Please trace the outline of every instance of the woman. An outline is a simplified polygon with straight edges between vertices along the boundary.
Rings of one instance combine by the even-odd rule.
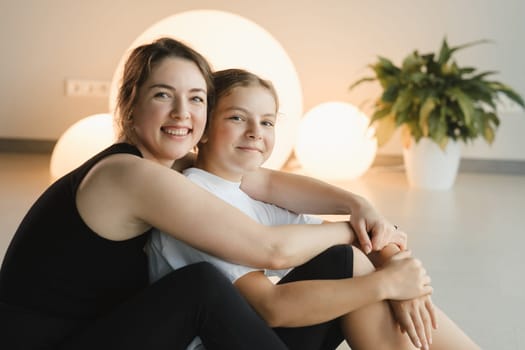
[[[350,243],[351,229],[345,222],[319,228],[314,225],[268,227],[257,223],[198,187],[170,168],[194,147],[203,133],[208,108],[212,107],[213,87],[209,65],[197,52],[175,40],[165,38],[134,49],[127,61],[117,103],[117,112],[122,131],[118,143],[103,151],[50,186],[35,203],[22,221],[6,253],[0,274],[0,323],[2,348],[17,349],[116,349],[182,349],[198,334],[209,349],[284,349],[284,345],[251,310],[223,276],[208,264],[193,265],[174,272],[148,287],[146,259],[143,248],[153,226],[200,249],[229,260],[257,267],[284,268],[303,263],[332,245]],[[366,232],[372,232],[374,248],[379,248],[391,241],[403,246],[407,237],[384,220],[361,198],[315,181],[267,171],[252,175],[243,186],[252,196],[295,210],[352,213],[352,224],[361,234],[361,239],[369,244]],[[323,191],[325,199],[309,206],[301,202],[313,201]],[[299,196],[303,189],[313,185],[312,194]]]

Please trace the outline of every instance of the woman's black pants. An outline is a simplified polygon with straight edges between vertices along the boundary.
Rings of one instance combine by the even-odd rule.
[[[152,350],[184,350],[195,336],[200,336],[207,350],[222,349],[258,349],[262,350],[275,349],[286,349],[286,347],[273,331],[252,309],[227,278],[209,263],[197,263],[172,272],[117,307],[105,316],[93,321],[69,321],[20,311],[4,305],[0,306],[0,348],[12,350],[58,349],[65,350],[101,349]]]

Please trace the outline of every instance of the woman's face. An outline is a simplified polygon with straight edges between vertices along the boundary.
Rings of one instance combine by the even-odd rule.
[[[239,181],[245,172],[252,171],[261,165],[270,156],[274,146],[275,134],[274,128],[276,120],[276,104],[272,94],[266,88],[259,86],[250,86],[248,87],[236,87],[228,94],[219,98],[210,124],[203,140],[205,142],[202,146],[204,164],[199,164],[206,170],[232,181]]]
[[[186,155],[197,143],[201,137],[206,123],[207,103],[207,89],[205,81],[200,71],[195,63],[189,60],[178,58],[168,57],[161,61],[152,71],[149,77],[139,89],[137,102],[132,113],[132,126],[138,148],[145,158],[149,159],[168,166],[172,165],[173,161]]]

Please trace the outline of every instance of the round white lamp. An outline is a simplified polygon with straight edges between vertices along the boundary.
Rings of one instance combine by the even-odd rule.
[[[205,56],[210,62],[215,70],[230,68],[243,68],[272,81],[280,100],[280,113],[284,116],[276,123],[276,143],[271,157],[265,162],[264,166],[275,169],[281,168],[289,157],[293,149],[297,129],[302,113],[302,94],[299,79],[293,63],[282,46],[272,35],[259,25],[241,16],[226,12],[214,10],[195,10],[180,13],[161,20],[154,24],[137,37],[121,59],[113,76],[110,94],[110,111],[114,110],[117,93],[125,61],[133,48],[152,41],[163,36],[175,38],[184,42]]]
[[[51,177],[53,181],[64,175],[77,167],[94,155],[110,145],[114,142],[114,133],[112,117],[110,114],[97,114],[82,119],[74,124],[65,131],[59,139],[54,148],[51,156],[50,169]]]
[[[357,178],[366,172],[373,162],[377,149],[377,143],[372,130],[368,127],[369,118],[357,108],[347,103],[339,102],[326,102],[315,107],[305,114],[299,126],[297,141],[295,147],[295,154],[305,173],[319,178],[335,180],[348,180]]]

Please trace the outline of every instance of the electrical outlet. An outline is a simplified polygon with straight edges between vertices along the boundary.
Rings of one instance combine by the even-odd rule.
[[[111,83],[106,81],[82,80],[69,79],[65,81],[65,96],[74,96],[97,97],[108,97]]]

